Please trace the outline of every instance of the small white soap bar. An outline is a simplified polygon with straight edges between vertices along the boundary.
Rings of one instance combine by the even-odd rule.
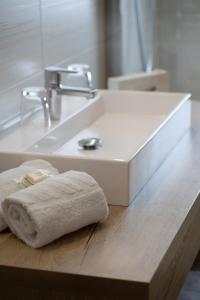
[[[49,173],[45,170],[41,169],[36,169],[38,170],[35,170],[25,175],[25,179],[33,185],[46,179],[49,177]]]
[[[37,169],[33,171],[29,173],[28,173],[22,177],[18,179],[14,180],[18,183],[21,184],[25,187],[28,187],[36,184],[50,177],[52,175],[47,170],[43,169]]]

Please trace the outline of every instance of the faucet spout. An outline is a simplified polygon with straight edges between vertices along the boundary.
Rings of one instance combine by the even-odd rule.
[[[61,95],[70,95],[85,96],[89,99],[90,98],[94,98],[97,92],[97,90],[92,88],[76,87],[70,86],[66,86],[61,84],[57,90],[57,93]]]

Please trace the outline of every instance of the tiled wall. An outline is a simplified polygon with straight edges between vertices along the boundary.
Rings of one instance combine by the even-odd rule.
[[[69,63],[87,63],[90,65],[94,75],[94,82],[96,87],[104,87],[105,83],[104,40],[104,0],[27,0],[1,0],[0,3],[0,123],[4,120],[19,112],[20,96],[20,91],[24,86],[39,85],[43,85],[43,71],[46,66],[55,65],[65,66]]]
[[[192,92],[193,98],[200,99],[200,0],[158,0],[158,22],[157,24],[158,34],[157,38],[158,44],[157,52],[158,58],[157,66],[168,70],[170,75],[170,83],[172,91]]]

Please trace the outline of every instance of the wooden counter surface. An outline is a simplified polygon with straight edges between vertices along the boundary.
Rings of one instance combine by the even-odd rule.
[[[0,299],[7,299],[103,299],[159,299],[175,299],[187,273],[191,266],[198,252],[200,245],[200,198],[198,194],[200,187],[200,103],[193,101],[193,128],[188,132],[171,153],[160,168],[146,185],[132,204],[128,208],[122,207],[110,207],[110,215],[107,221],[103,224],[89,226],[77,232],[68,235],[49,245],[38,250],[31,249],[18,240],[8,230],[0,234]]]

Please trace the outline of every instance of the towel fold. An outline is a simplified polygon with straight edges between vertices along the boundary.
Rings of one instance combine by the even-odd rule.
[[[51,174],[54,175],[58,174],[58,170],[56,169],[48,162],[47,161],[38,159],[39,160],[34,160],[25,162],[23,163],[18,167],[11,169],[8,170],[4,172],[0,173],[0,232],[5,229],[7,228],[7,224],[3,215],[2,208],[1,210],[1,205],[2,201],[12,193],[16,192],[24,188],[25,187],[18,182],[20,178],[28,173],[33,171],[37,169],[43,169],[47,171]]]
[[[104,220],[108,215],[108,206],[103,191],[92,177],[85,172],[69,171],[46,180],[26,189],[17,192],[11,195],[2,202],[3,211],[7,222],[12,232],[27,244],[34,248],[39,248],[66,234],[79,229],[84,226]]]

